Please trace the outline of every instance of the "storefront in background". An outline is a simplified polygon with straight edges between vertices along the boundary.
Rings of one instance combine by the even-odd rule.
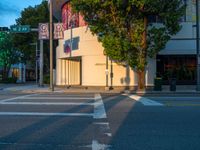
[[[158,55],[157,58],[157,75],[158,77],[162,77],[164,85],[165,84],[169,84],[170,79],[172,78],[176,78],[177,84],[184,84],[191,85],[196,84],[196,56],[194,55]]]

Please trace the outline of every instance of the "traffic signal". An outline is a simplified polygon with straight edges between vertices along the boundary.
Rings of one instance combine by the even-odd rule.
[[[10,31],[9,30],[9,28],[7,27],[0,27],[0,32]]]

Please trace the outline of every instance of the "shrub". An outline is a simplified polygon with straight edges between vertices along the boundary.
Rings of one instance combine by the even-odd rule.
[[[2,79],[0,82],[3,83],[16,83],[17,79],[16,77],[9,77],[5,80]]]
[[[43,80],[44,84],[50,84],[50,76],[48,75],[44,75],[44,76]]]

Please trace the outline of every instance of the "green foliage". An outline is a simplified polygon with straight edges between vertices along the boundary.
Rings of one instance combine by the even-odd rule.
[[[44,75],[44,80],[43,78],[44,84],[50,84],[50,75]]]
[[[110,58],[115,60],[119,62],[125,62],[135,69],[139,71],[143,71],[147,63],[146,59],[148,55],[150,57],[154,57],[160,50],[164,48],[166,44],[170,39],[170,37],[178,32],[181,28],[179,21],[182,16],[183,16],[185,9],[180,0],[169,0],[171,1],[163,0],[102,0],[71,0],[74,11],[80,12],[83,15],[85,20],[88,24],[92,33],[97,35],[99,37],[99,41],[104,45],[105,52]],[[154,25],[148,21],[149,16],[153,15],[161,18],[162,23]],[[145,24],[145,20],[147,21]]]
[[[11,65],[15,64],[20,62],[21,54],[20,52],[15,49],[14,50],[13,43],[13,35],[7,32],[0,32],[0,66],[2,66],[4,68],[10,68]]]
[[[16,20],[17,25],[30,25],[32,29],[33,28],[38,28],[38,24],[41,23],[48,23],[49,21],[49,16],[48,3],[47,1],[43,1],[41,4],[37,5],[34,7],[29,6],[29,7],[24,9],[21,13],[21,17]],[[35,64],[35,46],[29,44],[37,42],[38,40],[38,33],[36,32],[31,32],[29,33],[23,34],[19,34],[19,33],[14,35],[14,46],[21,50],[24,55],[23,60],[24,63],[27,63],[27,60],[33,67]],[[44,66],[45,68],[49,68],[49,46],[49,42],[48,41],[44,41]],[[39,48],[39,42],[38,44],[38,50]]]
[[[4,80],[0,80],[0,83],[16,83],[17,82],[17,78],[13,77],[8,77],[8,78]]]

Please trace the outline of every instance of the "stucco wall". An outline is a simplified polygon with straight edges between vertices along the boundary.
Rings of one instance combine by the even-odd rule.
[[[85,86],[105,86],[106,84],[106,58],[103,53],[103,49],[102,45],[98,41],[96,36],[92,35],[88,27],[80,27],[78,28],[73,29],[73,37],[79,37],[78,48],[79,49],[74,50],[70,53],[64,53],[64,43],[70,39],[70,30],[66,30],[64,40],[59,40],[59,45],[57,48],[57,85],[65,85],[66,83],[66,77],[67,67],[65,64],[64,59],[81,57],[81,73],[82,71],[81,77],[82,85]],[[113,62],[113,86],[136,86],[137,84],[137,77],[133,70],[127,66],[119,65]],[[149,60],[150,64],[147,68],[148,69],[148,73],[146,76],[147,81],[147,85],[152,85],[153,83],[153,79],[155,76],[155,60],[151,59],[153,60]],[[111,83],[110,75],[111,71],[111,62],[109,59],[109,78],[108,82],[110,86]],[[153,67],[154,69],[150,68]]]

